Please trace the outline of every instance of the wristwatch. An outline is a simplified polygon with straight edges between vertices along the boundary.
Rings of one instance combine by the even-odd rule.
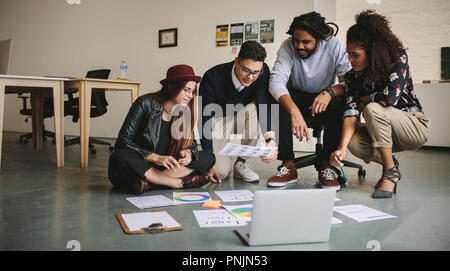
[[[324,90],[327,91],[331,97],[333,99],[337,98],[336,97],[333,90],[332,91],[331,87],[329,87]]]

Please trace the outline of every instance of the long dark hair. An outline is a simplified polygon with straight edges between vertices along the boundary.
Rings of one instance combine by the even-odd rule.
[[[329,40],[332,36],[336,36],[338,32],[339,28],[336,24],[330,22],[326,23],[324,18],[319,13],[315,12],[312,12],[295,17],[292,22],[289,29],[285,34],[294,35],[295,29],[302,29],[306,31],[313,36],[316,40]],[[336,31],[330,26],[331,25],[336,26]]]
[[[405,49],[397,36],[392,33],[389,20],[384,16],[378,14],[373,10],[365,10],[355,16],[356,24],[350,27],[347,33],[347,43],[352,43],[365,50],[368,61],[367,71],[365,74],[366,79],[372,82],[381,82],[386,80],[386,77],[390,71],[393,63],[397,62],[401,54]]]
[[[190,100],[188,105],[190,112],[190,128],[187,132],[187,136],[182,132],[180,139],[175,139],[172,135],[169,147],[169,155],[178,158],[180,152],[188,147],[193,143],[194,133],[193,134],[196,116],[196,101],[195,96]],[[177,81],[163,86],[159,91],[152,93],[148,93],[161,104],[172,99],[176,97],[186,86],[189,81]],[[176,120],[183,117],[183,112],[182,110],[178,116],[173,116],[172,121],[172,126]],[[180,132],[184,130],[183,124],[180,127]],[[197,93],[197,85],[194,92]]]

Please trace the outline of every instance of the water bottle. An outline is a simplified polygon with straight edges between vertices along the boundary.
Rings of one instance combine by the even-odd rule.
[[[121,70],[120,77],[122,79],[127,79],[127,75],[126,73],[127,69],[127,65],[126,60],[122,60],[121,62],[120,69]]]

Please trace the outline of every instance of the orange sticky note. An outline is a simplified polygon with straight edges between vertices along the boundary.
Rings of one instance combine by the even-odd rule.
[[[209,208],[220,208],[221,206],[221,201],[219,200],[207,200],[209,201],[205,201],[203,205],[200,207]]]

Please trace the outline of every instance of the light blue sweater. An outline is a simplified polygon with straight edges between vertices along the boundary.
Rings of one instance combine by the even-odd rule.
[[[349,61],[345,46],[338,38],[333,37],[328,41],[321,41],[317,52],[304,60],[300,58],[292,43],[292,36],[283,42],[278,52],[277,58],[270,76],[269,87],[269,91],[274,98],[278,101],[279,97],[285,94],[289,94],[286,84],[291,76],[294,88],[300,90],[311,93],[318,93],[330,86],[336,85],[343,79],[343,75],[350,70],[352,67]]]

